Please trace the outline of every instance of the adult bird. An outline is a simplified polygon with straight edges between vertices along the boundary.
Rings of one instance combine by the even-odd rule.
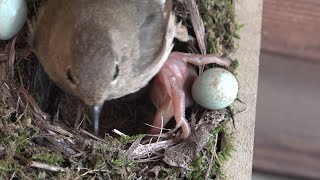
[[[172,10],[172,0],[48,0],[47,4],[42,7],[37,17],[31,26],[31,45],[35,53],[47,74],[60,88],[80,98],[87,105],[91,106],[94,112],[94,132],[98,135],[99,125],[99,115],[104,101],[118,98],[137,91],[146,85],[159,71],[168,57],[172,49],[177,25]]]

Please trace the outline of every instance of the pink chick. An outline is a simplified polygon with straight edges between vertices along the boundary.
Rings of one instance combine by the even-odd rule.
[[[199,66],[211,63],[215,63],[226,67],[230,67],[230,60],[225,59],[212,55],[206,55],[192,54],[177,52],[172,52],[164,65],[160,71],[155,77],[152,83],[150,94],[151,99],[153,103],[156,107],[157,111],[152,123],[152,127],[149,131],[150,134],[159,134],[161,130],[161,127],[165,127],[169,120],[174,116],[176,123],[177,128],[182,127],[182,138],[187,139],[190,135],[191,129],[185,117],[185,109],[192,106],[194,102],[191,95],[191,88],[194,81],[198,75],[196,71],[190,64]]]

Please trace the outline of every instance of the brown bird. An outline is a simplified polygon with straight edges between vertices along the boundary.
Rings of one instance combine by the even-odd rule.
[[[92,106],[95,112],[94,125],[95,134],[98,134],[99,116],[102,104],[106,100],[118,98],[137,91],[146,85],[159,71],[168,57],[172,49],[177,24],[172,13],[172,4],[171,0],[49,0],[45,6],[41,9],[36,20],[31,24],[31,44],[35,53],[47,74],[59,87],[83,100],[87,105]]]
[[[118,98],[137,91],[147,85],[150,80],[159,72],[169,56],[173,47],[173,41],[174,37],[184,41],[188,40],[187,31],[175,23],[175,17],[172,13],[172,0],[50,0],[40,11],[36,21],[31,25],[31,44],[44,69],[53,81],[64,90],[82,99],[85,104],[93,107],[95,135],[99,132],[99,117],[102,105],[104,101]],[[184,139],[190,135],[190,129],[184,116],[184,110],[190,103],[185,104],[185,99],[192,103],[191,97],[180,93],[189,91],[186,85],[190,86],[190,79],[194,79],[195,71],[187,67],[187,62],[193,62],[194,65],[217,62],[224,65],[229,62],[225,62],[212,55],[203,56],[199,55],[191,56],[187,54],[173,54],[156,79],[151,92],[154,103],[160,106],[153,122],[154,125],[159,127],[161,116],[166,116],[164,125],[174,114],[177,122],[177,127],[182,126]],[[176,81],[170,81],[170,87],[166,82],[175,77]],[[155,133],[158,131],[151,128],[151,132]],[[165,102],[172,103],[167,107]],[[164,92],[155,91],[155,88]],[[166,111],[169,107],[172,110]]]

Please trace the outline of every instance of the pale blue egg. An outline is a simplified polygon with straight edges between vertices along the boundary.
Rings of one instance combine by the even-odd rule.
[[[213,68],[208,70],[207,70],[200,74],[194,82],[192,89],[192,95],[196,103],[205,108],[215,110],[222,109],[230,105],[236,98],[238,93],[238,89],[239,89],[237,80],[233,74],[227,70],[222,68]]]
[[[27,18],[27,6],[25,0],[0,0],[0,40],[6,40],[10,39],[16,35],[21,29],[25,23]]]

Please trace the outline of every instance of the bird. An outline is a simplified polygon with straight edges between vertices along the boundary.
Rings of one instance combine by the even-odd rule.
[[[210,54],[205,55],[199,54],[193,54],[178,52],[172,52],[158,74],[154,78],[151,84],[150,93],[149,91],[150,98],[157,109],[157,111],[154,117],[151,128],[149,131],[150,134],[158,134],[161,132],[161,128],[165,127],[169,120],[174,117],[176,124],[176,128],[182,128],[182,139],[188,139],[191,133],[191,129],[185,116],[185,109],[191,107],[194,103],[191,93],[192,84],[198,76],[195,68],[190,65],[194,65],[199,66],[214,63],[227,68],[231,65],[231,60]]]
[[[172,0],[48,0],[46,4],[40,9],[38,15],[29,23],[30,31],[30,44],[40,63],[51,80],[63,90],[79,98],[87,105],[91,107],[93,114],[94,133],[98,136],[99,130],[99,119],[102,105],[106,101],[122,97],[129,94],[136,92],[147,85],[152,78],[158,73],[168,57],[173,47],[173,40],[175,36],[177,27],[176,18],[172,11]]]

